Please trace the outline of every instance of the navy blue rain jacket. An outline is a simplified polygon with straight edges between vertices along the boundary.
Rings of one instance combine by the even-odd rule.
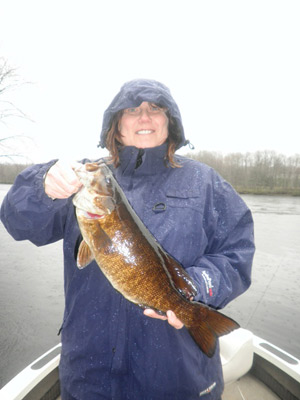
[[[223,389],[223,382],[219,351],[210,359],[201,352],[185,328],[176,330],[166,322],[146,317],[140,309],[114,290],[94,261],[82,271],[77,268],[74,254],[80,234],[71,199],[53,201],[44,193],[43,176],[53,163],[30,167],[18,176],[15,183],[4,200],[1,209],[1,218],[9,233],[17,240],[29,240],[39,246],[64,239],[65,295],[66,299],[64,320],[62,328],[62,350],[60,373],[63,400],[76,399],[98,400],[102,399],[133,400],[174,400],[219,399]],[[254,250],[253,237],[253,223],[250,211],[234,189],[212,169],[198,162],[176,155],[176,161],[181,164],[181,168],[172,168],[165,165],[166,144],[155,148],[140,150],[134,147],[124,147],[120,152],[120,166],[113,171],[132,206],[147,227],[167,251],[180,262],[196,283],[198,290],[197,299],[219,309],[246,290],[250,284],[251,267]],[[136,168],[137,158],[141,159],[141,164]]]

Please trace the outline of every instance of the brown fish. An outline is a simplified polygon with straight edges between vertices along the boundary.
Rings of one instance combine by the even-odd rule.
[[[103,162],[82,165],[74,170],[83,184],[82,188],[74,197],[73,202],[75,206],[78,223],[84,240],[80,244],[77,259],[78,268],[83,268],[95,259],[100,268],[115,289],[121,293],[126,299],[144,308],[150,308],[164,313],[168,310],[172,310],[183,323],[199,347],[208,357],[212,357],[215,351],[218,336],[226,334],[239,327],[236,322],[204,304],[190,300],[196,293],[196,289],[182,266],[166,252],[144,225],[132,208],[108,166]]]

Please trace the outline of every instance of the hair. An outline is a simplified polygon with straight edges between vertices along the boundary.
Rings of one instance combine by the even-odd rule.
[[[123,109],[114,114],[111,120],[109,129],[106,136],[106,148],[109,150],[111,158],[109,162],[113,164],[116,167],[118,167],[120,163],[119,156],[119,151],[123,146],[118,139],[120,135],[119,128],[119,123],[123,114]],[[182,167],[175,161],[174,156],[175,152],[181,143],[182,137],[180,129],[178,125],[167,109],[166,113],[169,123],[168,130],[169,132],[167,140],[168,145],[166,155],[166,159],[172,168]]]

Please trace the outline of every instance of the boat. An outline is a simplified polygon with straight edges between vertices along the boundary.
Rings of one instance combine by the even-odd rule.
[[[240,328],[235,331],[220,338],[220,348],[225,386],[222,400],[273,400],[277,399],[290,400],[300,400],[300,360],[267,341],[255,335],[247,329]],[[0,400],[60,400],[60,393],[58,367],[60,358],[61,344],[58,344],[34,361],[11,380],[0,391]]]

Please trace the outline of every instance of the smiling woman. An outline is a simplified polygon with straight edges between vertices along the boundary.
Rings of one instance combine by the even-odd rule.
[[[155,147],[167,141],[167,159],[172,167],[178,167],[179,165],[174,159],[175,151],[180,147],[189,143],[189,141],[182,138],[182,134],[183,130],[177,120],[172,116],[167,107],[158,106],[153,103],[148,102],[144,102],[138,107],[133,107],[118,111],[111,119],[107,133],[105,143],[100,142],[99,146],[106,147],[110,152],[112,162],[115,166],[119,166],[119,148],[123,145],[130,145],[142,149]],[[134,121],[142,125],[135,129],[133,125]],[[146,117],[142,114],[147,113]],[[141,105],[145,103],[146,107]],[[153,129],[156,125],[157,129]]]

